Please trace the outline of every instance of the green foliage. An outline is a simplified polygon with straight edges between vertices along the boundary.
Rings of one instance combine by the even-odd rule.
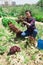
[[[12,22],[14,25],[16,23],[15,20],[8,18],[4,17],[2,20],[2,24],[6,27],[7,27],[9,22]]]
[[[6,28],[8,25],[8,23],[10,20],[6,18],[4,18],[2,19],[2,23]]]
[[[2,24],[6,27],[8,27],[8,23],[11,22],[18,28],[22,30],[26,29],[25,28],[24,26],[23,29],[20,22],[19,24],[13,19],[4,17],[2,20]]]
[[[7,49],[7,47],[5,46],[0,46],[0,54],[3,54]]]
[[[39,15],[35,15],[35,19],[40,22],[40,21],[43,22],[43,16]]]
[[[37,41],[39,39],[43,39],[43,25],[38,24],[40,25],[36,24],[37,30],[38,28],[38,33],[36,39],[37,37]]]
[[[4,12],[2,7],[0,7],[0,17],[5,16],[7,16],[6,12]]]
[[[36,58],[36,55],[32,55],[31,58],[33,60],[37,59]]]
[[[8,32],[5,28],[1,28],[3,29],[0,29],[0,45],[6,44],[12,37],[12,34]]]
[[[43,6],[43,0],[39,0],[37,4],[37,5],[41,7],[42,10]]]
[[[36,4],[37,5],[32,4],[34,5],[24,4],[26,5],[12,7],[0,7],[0,17],[4,16],[8,16],[19,17],[17,16],[21,15],[25,16],[25,11],[27,10],[31,10],[33,18],[34,16],[36,20],[43,22],[43,7],[41,10],[41,7]]]

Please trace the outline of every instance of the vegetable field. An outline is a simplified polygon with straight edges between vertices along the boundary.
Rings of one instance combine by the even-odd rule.
[[[25,31],[26,30],[26,26],[21,25],[23,24],[20,20],[20,23],[18,23],[17,24],[16,19],[19,19],[20,16],[26,17],[25,12],[26,10],[30,10],[31,12],[32,18],[33,16],[36,20],[36,23],[35,24],[38,31],[38,33],[36,39],[38,42],[38,39],[43,39],[43,0],[39,0],[36,4],[30,4],[32,5],[28,4],[21,5],[9,6],[0,6],[0,65],[43,65],[43,50],[41,50],[37,48],[32,44],[30,42],[29,38],[24,38],[24,39],[16,37],[16,33],[11,31],[8,25],[9,21],[10,22],[14,25],[16,26],[14,27],[16,27],[22,31]],[[17,52],[13,54],[9,55],[8,54],[12,46],[16,46],[17,47],[18,45],[20,52]],[[11,49],[11,52],[16,51],[14,50],[12,51]],[[18,51],[18,48],[15,50]]]
[[[10,31],[8,24],[9,20],[10,21],[15,25],[18,26],[16,27],[23,31],[27,28],[21,26],[21,22],[20,24],[16,23],[15,18],[14,16],[13,19],[11,19],[12,17],[11,18],[7,17],[2,17],[4,18],[0,18],[0,65],[43,65],[43,50],[40,50],[36,48],[32,45],[31,46],[31,42],[29,45],[29,41],[26,37],[26,39],[23,39],[17,38],[16,37],[16,34]],[[38,41],[39,38],[43,39],[43,23],[38,22],[40,23],[38,23],[36,20],[36,26],[38,30],[38,34],[36,38]],[[9,56],[7,55],[9,51],[12,46],[16,46],[15,45],[20,47],[21,51],[20,52],[16,52],[16,54],[10,55]],[[28,44],[26,47],[26,42],[28,42]],[[15,41],[15,38],[17,39]]]

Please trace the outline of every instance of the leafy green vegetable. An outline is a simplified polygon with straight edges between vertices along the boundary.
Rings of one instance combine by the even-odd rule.
[[[0,54],[3,54],[7,49],[7,47],[5,46],[0,46]]]

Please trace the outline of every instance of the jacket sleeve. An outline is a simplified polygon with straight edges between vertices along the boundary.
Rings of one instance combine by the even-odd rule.
[[[30,27],[31,26],[35,24],[35,19],[32,19],[30,25],[31,23]]]

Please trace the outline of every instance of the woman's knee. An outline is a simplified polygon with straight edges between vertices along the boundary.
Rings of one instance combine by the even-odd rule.
[[[38,30],[37,29],[34,29],[34,32],[37,36]]]
[[[21,37],[25,37],[26,35],[25,31],[24,33],[23,31],[21,34]]]
[[[37,28],[36,30],[35,28],[33,32],[33,37],[35,38],[37,36],[38,32]]]

